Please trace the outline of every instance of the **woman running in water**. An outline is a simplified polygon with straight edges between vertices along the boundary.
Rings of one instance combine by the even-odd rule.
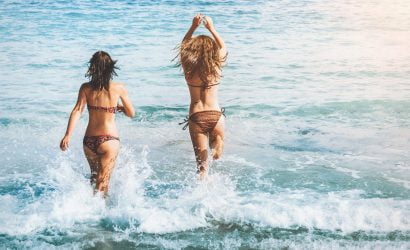
[[[108,192],[109,182],[112,170],[115,165],[116,159],[119,151],[120,141],[115,122],[115,112],[123,112],[129,117],[133,117],[135,113],[127,92],[123,84],[112,82],[111,80],[115,74],[115,65],[116,61],[112,60],[109,54],[103,51],[98,51],[92,57],[89,62],[89,67],[86,75],[90,80],[89,82],[82,84],[78,94],[78,99],[71,113],[65,135],[61,141],[60,147],[63,151],[68,148],[70,139],[73,131],[86,105],[89,112],[89,120],[83,141],[84,152],[90,166],[91,172],[91,183],[96,191],[102,192],[105,198]],[[121,100],[122,105],[118,105],[118,100]]]
[[[185,121],[181,124],[186,123],[183,129],[188,126],[195,154],[199,176],[201,180],[207,176],[209,163],[208,158],[208,144],[212,153],[213,159],[219,159],[222,154],[224,141],[224,110],[219,107],[218,100],[218,87],[221,76],[221,69],[226,60],[227,54],[224,42],[217,32],[210,17],[198,14],[194,18],[191,26],[183,39],[179,49],[178,60],[178,66],[182,66],[186,81],[189,89],[191,100],[189,111],[189,115]],[[195,30],[200,26],[202,22],[207,30],[211,33],[212,37],[204,35],[192,36]]]

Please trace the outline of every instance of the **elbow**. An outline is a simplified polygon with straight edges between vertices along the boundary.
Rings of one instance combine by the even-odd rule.
[[[70,116],[81,115],[82,111],[83,110],[77,109],[76,108],[72,110],[71,114],[72,115]]]
[[[135,116],[135,112],[136,111],[132,110],[126,114],[128,117],[133,118]]]
[[[84,106],[82,105],[77,105],[79,104],[75,105],[73,109],[72,108],[72,112],[73,114],[77,113],[81,114],[84,110]]]

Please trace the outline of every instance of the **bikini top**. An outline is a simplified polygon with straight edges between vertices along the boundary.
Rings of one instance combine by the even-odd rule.
[[[116,113],[118,111],[118,107],[114,106],[115,107],[107,107],[97,106],[87,105],[88,110],[94,110],[106,112],[111,113]]]
[[[205,89],[209,89],[214,86],[221,84],[219,83],[211,84],[207,85],[204,83],[203,82],[200,86],[194,85],[187,83],[188,86],[201,88]]]

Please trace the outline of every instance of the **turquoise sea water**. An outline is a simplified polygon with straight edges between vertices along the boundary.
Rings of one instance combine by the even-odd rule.
[[[0,248],[25,249],[268,249],[410,249],[410,243],[410,42],[410,1],[403,0],[328,1],[324,0],[218,1],[0,1]],[[227,110],[226,149],[222,160],[212,163],[210,182],[201,185],[195,178],[195,163],[188,133],[177,126],[187,113],[189,97],[182,75],[171,60],[175,55],[175,50],[197,11],[210,15],[227,44],[229,55],[220,89],[220,102]],[[112,176],[110,198],[106,201],[93,196],[88,181],[89,169],[82,152],[82,139],[87,121],[86,111],[75,132],[69,152],[61,153],[57,147],[84,76],[89,58],[97,49],[109,52],[121,68],[117,80],[125,83],[136,106],[138,115],[131,120],[117,116],[122,145],[117,166]],[[198,33],[207,33],[201,27]]]

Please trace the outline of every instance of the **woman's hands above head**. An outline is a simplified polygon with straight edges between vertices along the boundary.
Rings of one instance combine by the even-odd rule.
[[[206,16],[203,17],[204,21],[204,25],[206,29],[210,30],[214,29],[214,27],[213,22],[211,18],[212,17]]]
[[[211,17],[198,13],[198,14],[194,16],[192,23],[192,27],[196,28],[200,26],[203,21],[203,23],[205,28],[209,30],[213,29],[214,27],[213,22]]]
[[[69,146],[70,137],[67,135],[65,135],[61,141],[60,144],[60,149],[63,151],[67,150]]]
[[[200,27],[200,25],[202,21],[202,17],[200,13],[198,13],[198,14],[194,16],[192,23],[192,27],[197,28],[199,25]]]
[[[191,27],[189,29],[185,35],[182,41],[187,41],[191,39],[193,34],[195,31],[201,24],[203,22],[205,28],[209,30],[215,38],[216,32],[215,28],[214,27],[212,19],[208,16],[198,13],[198,14],[194,16]],[[222,40],[218,42],[218,39],[216,39],[218,43],[218,44],[221,48],[224,46]]]

